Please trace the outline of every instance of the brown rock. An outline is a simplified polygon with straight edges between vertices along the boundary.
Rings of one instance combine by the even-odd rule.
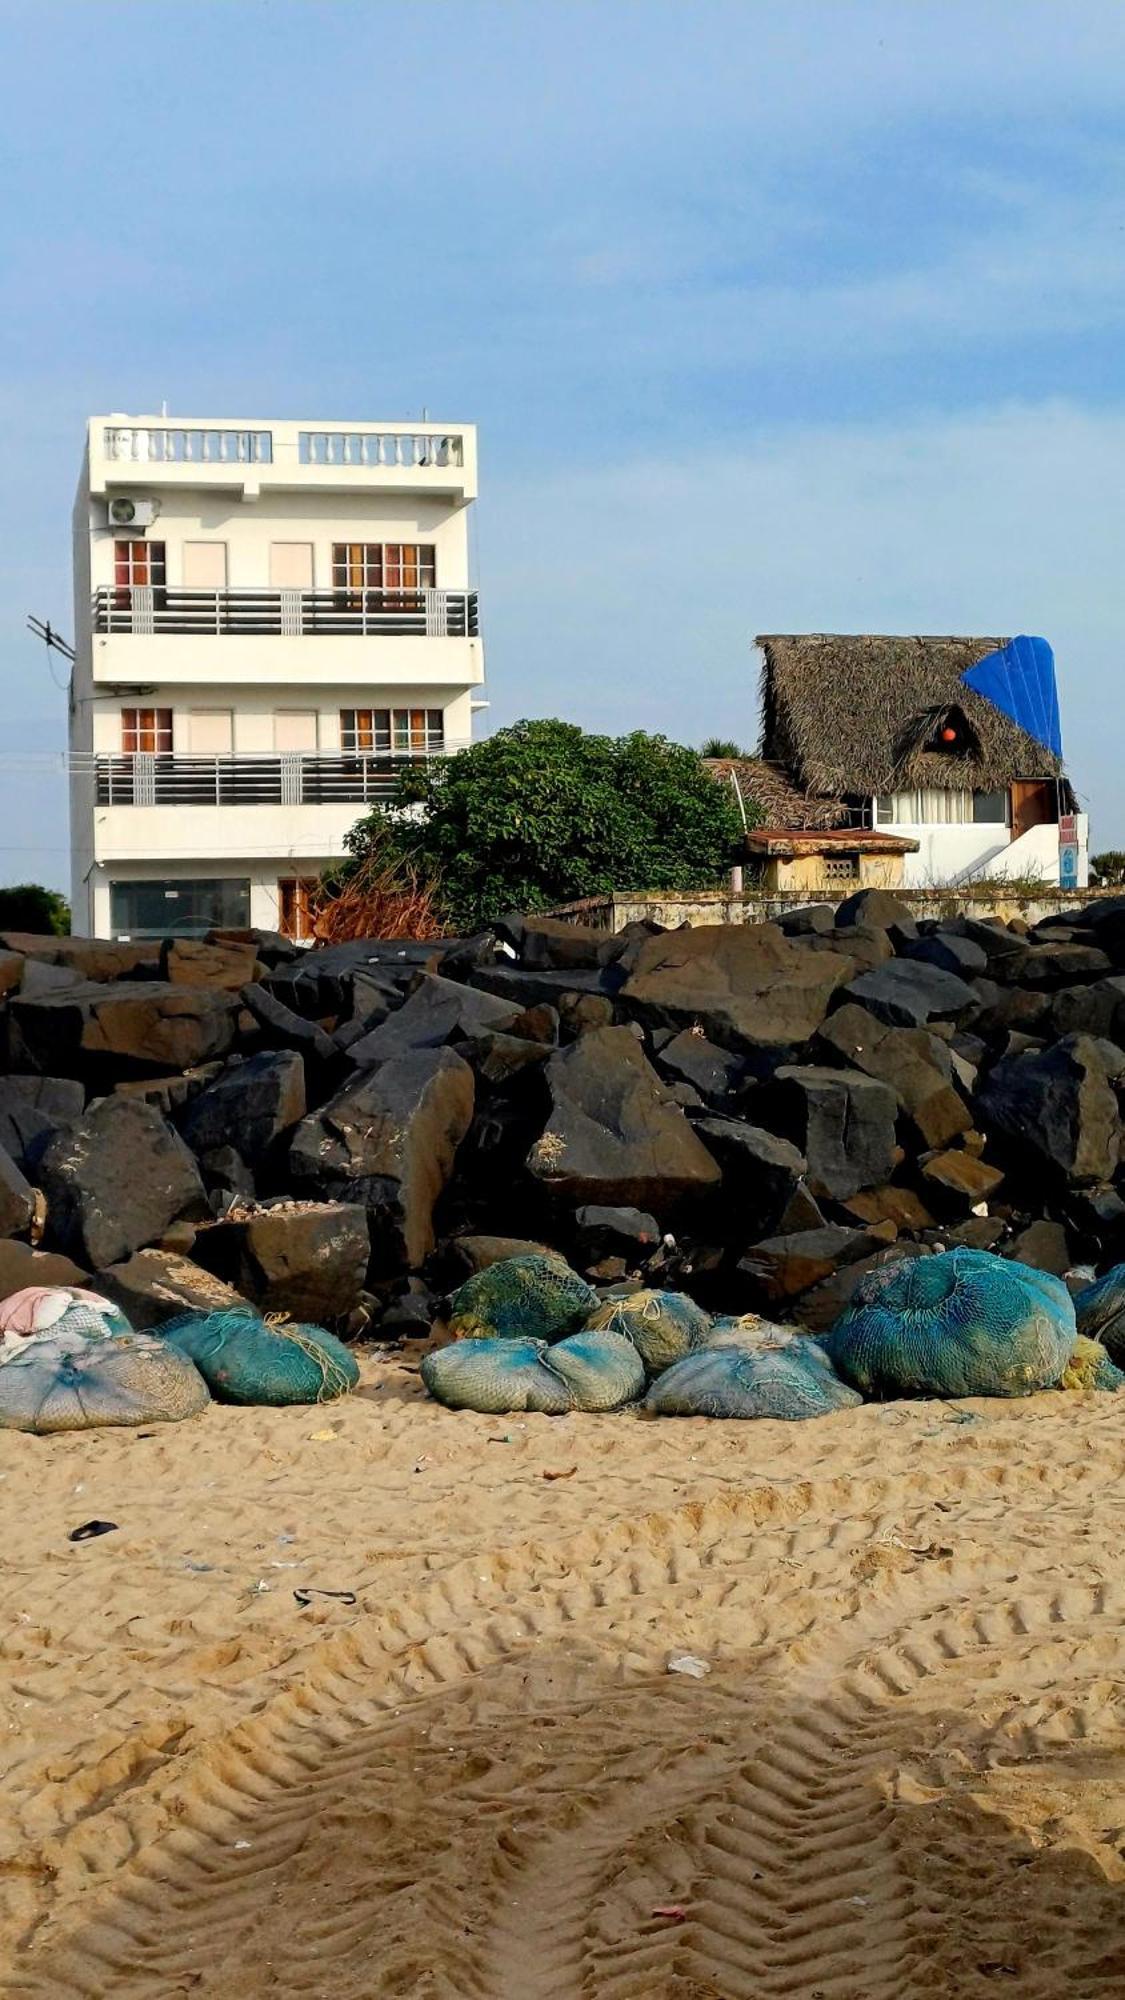
[[[702,926],[650,938],[638,949],[633,972],[618,998],[636,1017],[651,1026],[688,1027],[699,1021],[709,1038],[723,1046],[784,1047],[805,1043],[823,1022],[833,993],[852,976],[852,961],[836,952],[811,950],[789,940],[773,924],[730,926]]]
[[[166,941],[161,948],[161,977],[172,985],[217,989],[236,993],[260,976],[263,969],[258,962],[253,944],[236,942],[208,943],[197,939],[175,938]]]
[[[964,1213],[981,1202],[988,1201],[1003,1183],[1003,1172],[965,1151],[945,1151],[932,1157],[922,1168],[922,1175],[935,1200],[948,1212]]]

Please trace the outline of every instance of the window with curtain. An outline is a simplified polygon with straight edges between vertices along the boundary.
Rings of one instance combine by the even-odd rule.
[[[949,789],[930,787],[879,796],[877,803],[877,824],[924,825],[969,824],[974,820],[973,795],[968,789]]]
[[[117,607],[124,609],[130,607],[129,591],[135,587],[163,588],[166,583],[166,545],[162,542],[151,542],[140,539],[121,539],[114,543],[114,577],[117,594]]]
[[[149,753],[163,755],[172,752],[173,712],[170,708],[140,707],[128,707],[121,710],[121,747],[124,754]]]
[[[370,590],[399,593],[416,593],[435,586],[436,572],[435,544],[350,543],[333,545],[333,587],[355,593]]]
[[[402,708],[398,709],[343,709],[340,718],[341,748],[344,754],[362,752],[386,753],[392,750],[402,753],[433,754],[444,750],[444,717],[441,709]]]

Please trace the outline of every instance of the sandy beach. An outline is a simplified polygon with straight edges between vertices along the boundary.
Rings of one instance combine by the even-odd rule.
[[[425,1401],[412,1364],[368,1356],[361,1390],[341,1405],[288,1411],[217,1408],[179,1427],[36,1438],[0,1433],[6,1547],[2,1671],[1,1989],[6,1996],[274,1996],[726,2000],[911,2000],[914,1995],[1110,1996],[1125,1985],[1125,1697],[1118,1497],[1125,1427],[1118,1399],[1044,1394],[1024,1403],[890,1404],[802,1424],[455,1415]],[[93,1517],[116,1522],[116,1532],[71,1545],[68,1531]],[[704,1679],[668,1672],[668,1657],[688,1652],[711,1666]]]

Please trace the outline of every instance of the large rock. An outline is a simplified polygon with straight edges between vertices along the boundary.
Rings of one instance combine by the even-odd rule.
[[[293,1318],[318,1323],[347,1317],[359,1303],[370,1259],[370,1240],[366,1208],[359,1203],[278,1201],[244,1216],[221,1221],[198,1232],[194,1256],[266,1312],[285,1312]]]
[[[963,1150],[945,1150],[935,1154],[923,1165],[922,1174],[928,1198],[945,1213],[963,1217],[979,1205],[990,1201],[1005,1179],[1001,1171],[973,1154]]]
[[[213,1083],[192,1100],[180,1127],[184,1140],[199,1155],[231,1146],[248,1165],[256,1163],[306,1114],[305,1068],[297,1052],[262,1052],[245,1059],[233,1059]]]
[[[831,997],[854,969],[848,958],[835,952],[808,949],[787,939],[774,925],[701,926],[652,938],[643,943],[619,999],[635,1017],[653,1027],[689,1028],[699,1023],[710,1038],[725,1047],[790,1048],[806,1042],[824,1020]]]
[[[136,983],[124,981],[113,984],[86,983],[71,990],[32,998],[14,997],[9,1004],[12,1055],[16,1068],[92,1078],[135,1076],[183,1070],[227,1053],[235,1036],[237,997],[222,991],[179,987],[156,981]]]
[[[783,1066],[762,1096],[768,1122],[797,1146],[807,1162],[807,1184],[814,1197],[844,1199],[862,1189],[877,1186],[889,1179],[899,1158],[895,1144],[896,1095],[888,1085],[868,1076],[816,1066]]]
[[[0,1239],[0,1299],[6,1299],[16,1292],[29,1287],[90,1286],[89,1274],[71,1259],[61,1254],[34,1249],[27,1243],[14,1239]]]
[[[244,988],[241,998],[246,1007],[263,1032],[263,1037],[271,1046],[294,1050],[318,1065],[333,1062],[337,1053],[333,1040],[318,1023],[301,1015],[262,983],[253,983]]]
[[[5,932],[0,934],[0,943],[7,949],[32,959],[77,970],[84,981],[105,981],[126,980],[135,975],[154,978],[158,976],[160,946],[157,941],[111,942],[99,939]]]
[[[891,1026],[921,1026],[932,1020],[955,1020],[976,1004],[977,996],[964,980],[940,967],[915,960],[895,959],[854,979],[847,989],[847,998],[863,1006],[878,1019]]]
[[[48,1145],[39,1164],[38,1179],[48,1201],[50,1242],[92,1270],[119,1263],[135,1250],[156,1242],[171,1222],[182,1215],[206,1213],[206,1199],[198,1168],[190,1151],[156,1108],[133,1098],[113,1096],[95,1105],[76,1129],[58,1134]]]
[[[0,1144],[25,1174],[32,1172],[46,1144],[57,1131],[76,1124],[84,1111],[85,1095],[83,1085],[76,1079],[29,1075],[0,1076]]]
[[[1116,1097],[1107,1079],[1098,1047],[1087,1035],[1071,1035],[1041,1053],[1027,1053],[1000,1060],[990,1072],[978,1094],[979,1113],[986,1129],[1001,1136],[1018,1163],[1040,1162],[1071,1184],[1111,1181],[1119,1162],[1121,1130]]]
[[[544,1072],[552,1106],[545,1129],[530,1151],[527,1167],[542,1187],[574,1204],[624,1205],[649,1209],[662,1223],[686,1201],[718,1185],[720,1168],[695,1133],[648,1061],[633,1031],[619,1027],[594,1030],[551,1056]]]
[[[1113,966],[1108,956],[1095,946],[1076,943],[1033,944],[1019,968],[1019,983],[1026,987],[1053,992],[1061,988],[1097,981],[1107,977],[1113,972]]]
[[[877,888],[866,888],[853,893],[840,904],[836,913],[836,927],[848,927],[863,925],[885,930],[894,925],[913,928],[914,920],[909,905],[889,891]]]
[[[958,933],[939,930],[900,941],[900,956],[937,966],[967,980],[987,974],[989,965],[988,955],[979,943]]]
[[[948,1047],[925,1029],[889,1027],[861,1006],[849,1003],[830,1015],[817,1037],[819,1048],[842,1058],[860,1071],[892,1087],[904,1115],[912,1122],[920,1144],[926,1148],[942,1147],[972,1125],[972,1113],[951,1080],[951,1057]]]
[[[718,1199],[731,1227],[743,1239],[748,1231],[763,1234],[778,1227],[787,1206],[806,1173],[807,1161],[795,1145],[774,1133],[735,1119],[714,1115],[695,1119],[694,1128],[722,1169],[722,1186]]]
[[[687,1082],[697,1091],[701,1099],[716,1110],[729,1109],[731,1101],[746,1076],[746,1063],[740,1056],[718,1046],[697,1030],[687,1029],[670,1038],[657,1050],[656,1061],[661,1072],[672,1081]]]
[[[238,1291],[180,1252],[151,1248],[140,1250],[122,1262],[96,1273],[91,1287],[117,1304],[137,1329],[150,1329],[184,1311],[210,1312],[237,1308],[245,1303]]]
[[[376,1276],[417,1268],[434,1247],[433,1207],[450,1176],[456,1150],[469,1128],[473,1113],[474,1087],[472,1069],[450,1049],[424,1050],[393,1058],[351,1082],[297,1127],[290,1151],[291,1178],[303,1192],[332,1199],[363,1202],[371,1212]]]
[[[757,1296],[771,1303],[792,1300],[833,1275],[837,1268],[878,1252],[893,1242],[897,1231],[889,1224],[857,1229],[828,1225],[764,1239],[752,1245],[738,1262],[738,1273],[750,1282]]]
[[[520,1005],[437,975],[424,975],[406,1002],[361,1039],[352,1043],[348,1052],[351,1061],[361,1068],[419,1049],[440,1047],[456,1040],[510,1030],[521,1010]]]
[[[260,968],[253,942],[245,941],[211,942],[197,939],[175,938],[166,941],[161,948],[161,977],[171,984],[214,988],[236,993],[256,978]]]
[[[22,1235],[29,1229],[35,1213],[35,1194],[17,1164],[4,1149],[0,1146],[0,1237],[10,1237]]]
[[[1060,1037],[1075,1033],[1084,1033],[1125,1044],[1125,976],[1117,975],[1087,984],[1061,988],[1055,992],[1050,1004],[1050,1026],[1055,1036]]]

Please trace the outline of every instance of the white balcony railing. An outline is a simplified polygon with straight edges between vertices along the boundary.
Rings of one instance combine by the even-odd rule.
[[[404,432],[299,431],[298,436],[299,463],[311,465],[424,468],[429,467],[462,467],[464,462],[463,439],[456,433],[442,436]]]
[[[107,458],[131,463],[268,464],[272,462],[272,433],[267,430],[237,430],[139,426],[107,426],[104,433],[104,450]]]
[[[162,586],[99,587],[92,599],[93,630],[100,634],[121,634],[254,637],[259,636],[311,636],[471,638],[479,634],[476,592],[434,589],[309,591],[282,589],[197,590]]]
[[[402,768],[435,762],[466,746],[459,742],[408,749],[335,753],[266,753],[223,756],[75,753],[70,760],[72,771],[93,776],[97,806],[177,807],[270,805],[303,806],[390,804],[394,798]]]

